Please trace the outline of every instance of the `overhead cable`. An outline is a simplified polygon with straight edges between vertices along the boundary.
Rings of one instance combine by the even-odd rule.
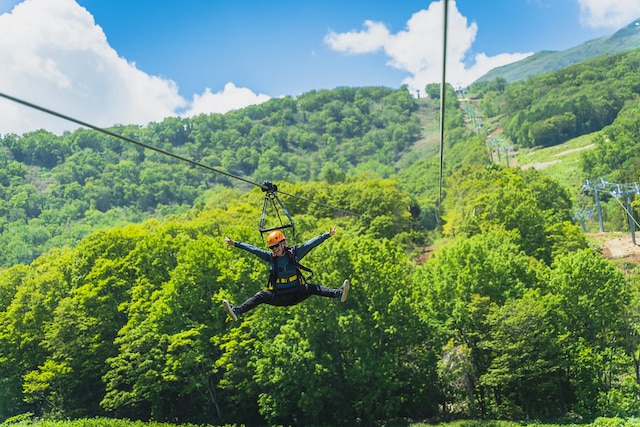
[[[181,156],[139,141],[111,131],[91,124],[43,107],[21,99],[0,92],[0,96],[10,100],[29,107],[49,114],[95,130],[100,132],[126,141],[143,147],[194,165],[244,182],[262,188],[262,185],[229,173]]]

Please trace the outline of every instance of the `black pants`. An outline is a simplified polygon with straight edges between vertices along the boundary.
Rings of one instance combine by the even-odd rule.
[[[277,306],[289,306],[297,304],[303,301],[312,295],[315,295],[332,298],[339,298],[342,290],[329,288],[320,285],[312,284],[301,284],[291,289],[274,291],[264,290],[258,292],[243,303],[235,308],[236,314],[243,314],[261,304],[267,304]]]

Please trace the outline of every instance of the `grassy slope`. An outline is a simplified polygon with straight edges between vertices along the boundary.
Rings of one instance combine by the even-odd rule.
[[[588,134],[573,139],[561,144],[546,148],[536,149],[520,150],[511,154],[511,165],[523,168],[534,167],[565,185],[572,192],[580,190],[584,178],[582,174],[581,160],[581,156],[584,150],[590,150],[593,146],[592,141],[594,134]]]
[[[510,167],[528,168],[533,167],[561,183],[568,188],[571,194],[578,192],[582,186],[584,178],[582,174],[581,157],[583,152],[592,148],[593,144],[592,140],[596,133],[581,136],[551,147],[513,150],[511,141],[503,137],[500,127],[500,117],[484,118],[481,111],[477,105],[477,101],[468,99],[460,99],[460,106],[468,114],[470,110],[475,113],[475,125],[481,127],[487,134],[487,151],[489,151],[490,141],[497,139],[501,151],[499,157],[494,145],[492,152],[493,161],[504,165],[508,157]],[[467,127],[473,128],[474,122],[467,116]]]
[[[499,160],[495,146],[492,154],[494,162],[505,165],[508,157],[510,167],[535,168],[563,185],[568,191],[571,197],[575,199],[580,193],[585,177],[582,172],[581,157],[584,152],[594,147],[593,139],[597,133],[583,135],[552,147],[510,150],[505,153],[505,149],[511,146],[511,142],[507,139],[500,141],[499,145],[503,151]],[[598,233],[597,217],[585,219],[589,231],[586,235],[591,247],[596,248],[606,248],[612,242],[622,239],[628,239],[628,231]],[[492,118],[485,120],[480,117],[488,134],[487,141],[491,140],[492,131],[496,133],[497,139],[501,137],[499,118]],[[465,103],[461,101],[461,105],[464,109]],[[472,126],[469,121],[468,126]]]
[[[540,149],[528,149],[510,153],[511,166],[525,168],[534,167],[559,182],[567,188],[573,198],[581,192],[584,176],[582,175],[581,156],[583,152],[594,147],[592,140],[595,133],[578,137],[556,146]],[[616,260],[640,262],[640,248],[632,244],[629,230],[619,231],[604,230],[601,234],[598,230],[598,220],[595,216],[585,219],[587,230],[586,236],[592,248],[604,249],[603,256]],[[636,232],[636,240],[640,238]]]

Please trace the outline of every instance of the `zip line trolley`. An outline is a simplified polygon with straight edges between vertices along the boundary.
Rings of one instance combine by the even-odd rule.
[[[264,241],[264,234],[277,230],[281,230],[291,228],[293,236],[292,237],[293,242],[295,242],[295,231],[294,222],[291,216],[277,194],[278,189],[276,185],[269,181],[264,181],[261,187],[262,191],[265,193],[262,212],[259,224],[259,230]],[[267,214],[272,211],[277,218],[279,224],[275,225],[267,226]]]

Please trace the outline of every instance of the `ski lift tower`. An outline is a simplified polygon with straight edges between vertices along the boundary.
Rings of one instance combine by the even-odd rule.
[[[600,204],[599,193],[606,193],[618,199],[625,197],[626,206],[625,209],[627,216],[633,245],[636,246],[635,231],[635,224],[638,224],[633,217],[631,206],[631,196],[635,194],[640,194],[640,183],[638,182],[623,184],[610,183],[601,178],[594,183],[593,183],[586,179],[582,188],[583,191],[591,190],[594,191],[596,207],[598,215],[600,231],[604,232],[601,208]]]
[[[584,232],[586,232],[585,218],[592,218],[593,214],[592,209],[590,208],[580,208],[574,213],[573,218],[576,219],[580,219],[582,230]]]

